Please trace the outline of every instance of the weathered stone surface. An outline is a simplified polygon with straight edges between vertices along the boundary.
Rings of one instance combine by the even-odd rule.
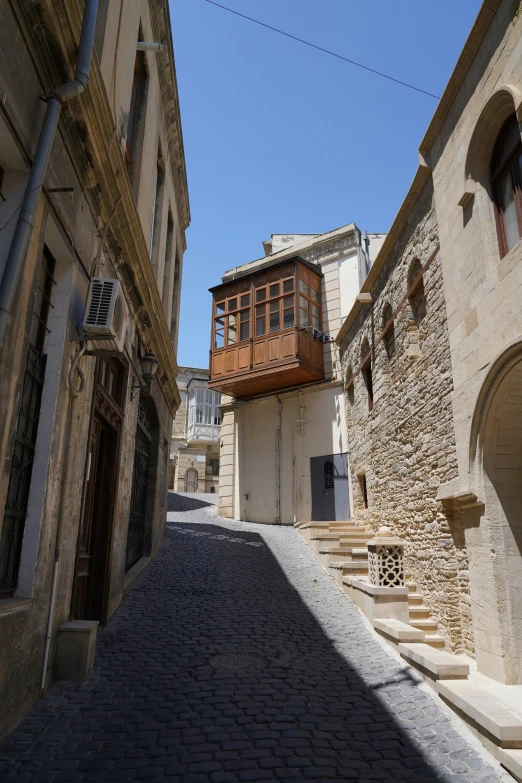
[[[238,523],[218,518],[206,499],[171,495],[166,544],[99,636],[95,673],[86,684],[55,685],[0,748],[0,779],[5,783],[147,780],[175,783],[264,780],[442,781],[496,783],[504,779],[498,765],[489,766],[455,729],[435,701],[415,684],[402,665],[386,653],[355,609],[291,528]],[[257,671],[215,671],[209,663],[213,656],[229,653],[261,655],[268,665]]]

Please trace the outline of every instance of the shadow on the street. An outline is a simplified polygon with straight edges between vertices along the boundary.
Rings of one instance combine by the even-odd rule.
[[[200,509],[214,505],[213,503],[204,501],[197,497],[191,497],[186,494],[180,494],[170,491],[169,490],[168,495],[167,512],[176,511],[182,512],[185,511],[191,511]]]
[[[340,605],[328,579],[321,579],[311,563],[301,559],[295,574],[307,604],[289,581],[267,543],[259,534],[206,523],[169,521],[165,545],[98,638],[95,673],[86,684],[56,684],[0,748],[0,774],[17,773],[27,783],[37,782],[40,764],[63,780],[74,761],[76,774],[103,769],[109,782],[120,763],[118,754],[124,753],[126,771],[132,776],[134,757],[137,776],[169,781],[258,780],[379,781],[469,782],[469,769],[461,761],[468,756],[479,759],[450,724],[443,712],[383,650],[354,614]],[[262,667],[233,671],[215,668],[214,655],[259,655]],[[494,772],[479,760],[484,783],[498,780]],[[431,747],[437,758],[437,767],[429,758]],[[314,613],[329,625],[325,631]]]

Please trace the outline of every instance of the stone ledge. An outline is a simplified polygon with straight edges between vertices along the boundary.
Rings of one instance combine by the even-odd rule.
[[[0,599],[0,613],[6,613],[19,610],[27,607],[31,605],[33,600],[13,597],[11,598]]]
[[[499,745],[504,748],[522,748],[522,714],[489,692],[472,681],[438,682],[437,689],[440,696],[469,722],[474,723],[480,733],[488,735]]]
[[[397,644],[411,642],[424,642],[425,634],[422,630],[415,628],[399,620],[391,619],[374,619],[373,624],[375,630],[380,634]]]
[[[125,574],[124,579],[123,591],[125,596],[131,588],[133,584],[150,562],[152,557],[148,556],[140,558]]]
[[[355,577],[351,577],[347,576],[344,581],[352,587],[371,596],[407,596],[409,591],[407,587],[388,587],[376,586],[365,580]]]
[[[440,650],[423,643],[401,643],[398,648],[401,656],[436,680],[466,678],[469,676],[469,664],[460,656],[453,655],[443,650]]]
[[[522,750],[516,749],[510,749],[498,748],[497,755],[498,760],[502,766],[506,768],[511,775],[518,781],[522,783]]]

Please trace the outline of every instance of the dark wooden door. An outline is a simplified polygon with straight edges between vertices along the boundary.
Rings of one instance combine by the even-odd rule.
[[[107,597],[109,577],[109,563],[116,481],[116,470],[118,462],[118,433],[96,412],[93,417],[90,447],[90,469],[86,492],[85,509],[78,551],[73,615],[76,619],[106,621]]]
[[[312,516],[312,521],[344,521],[350,519],[349,504],[349,492],[347,462],[347,453],[311,458]]]

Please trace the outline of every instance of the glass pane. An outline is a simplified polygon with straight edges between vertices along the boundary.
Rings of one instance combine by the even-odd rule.
[[[196,419],[196,423],[202,423],[203,419],[203,409],[201,405],[197,405]]]
[[[227,341],[227,345],[231,345],[237,343],[237,337],[236,316],[234,315],[228,315],[228,326]]]
[[[320,296],[319,298],[319,293],[317,290],[313,289],[311,289],[311,297],[315,302],[319,302]]]
[[[300,300],[299,303],[300,307],[304,309],[306,308],[308,311],[308,301],[304,296],[300,295],[299,300]]]
[[[509,153],[513,151],[516,144],[521,141],[521,135],[518,123],[515,119],[513,123],[508,130],[506,130],[503,141],[497,150],[496,155],[495,167],[496,171],[508,157]]]
[[[307,283],[300,279],[299,282],[299,290],[304,294],[309,297],[309,287]]]
[[[318,306],[314,305],[312,305],[312,313],[313,317],[319,318],[320,314],[320,310]]]
[[[269,293],[270,297],[279,296],[280,290],[280,282],[270,285],[269,289]]]
[[[289,328],[294,327],[294,311],[293,307],[284,310],[284,324],[283,328],[285,329]]]
[[[263,317],[257,318],[256,321],[256,337],[262,336],[266,334],[266,319],[263,315]]]
[[[266,288],[261,288],[256,290],[256,302],[258,302],[266,300]]]
[[[280,331],[280,316],[279,311],[270,314],[270,333]]]
[[[246,311],[241,311],[240,314],[240,321],[241,323],[249,321],[250,313],[248,310]]]
[[[294,290],[294,280],[292,279],[288,279],[290,280],[285,280],[283,283],[283,292],[286,293]]]
[[[237,297],[234,298],[229,300],[228,303],[228,311],[233,311],[237,309]]]
[[[216,312],[219,313],[223,313],[225,310],[225,302],[218,302],[220,303],[216,303]]]
[[[257,306],[256,307],[256,317],[260,317],[265,315],[266,311],[266,305],[259,305]]]
[[[250,335],[249,324],[249,322],[247,321],[240,324],[240,341],[244,341],[249,339]]]
[[[283,302],[283,308],[287,309],[285,308],[293,307],[294,303],[294,296],[292,295],[290,296],[284,297]]]
[[[215,322],[215,335],[214,348],[220,348],[224,347],[224,331],[225,327],[223,318],[218,318]]]
[[[301,328],[305,328],[308,327],[309,323],[308,312],[308,307],[306,310],[302,308],[300,308],[300,322],[299,324]]]
[[[279,312],[280,304],[280,300],[275,300],[277,301],[271,301],[270,304],[270,312]]]
[[[318,317],[314,316],[312,318],[312,327],[319,330],[320,328],[320,322]]]
[[[240,296],[240,305],[241,307],[248,306],[250,302],[250,294],[245,294]]]
[[[508,250],[510,250],[516,245],[520,238],[515,207],[514,196],[510,173],[508,172],[504,178],[499,182],[499,189],[506,239]]]

